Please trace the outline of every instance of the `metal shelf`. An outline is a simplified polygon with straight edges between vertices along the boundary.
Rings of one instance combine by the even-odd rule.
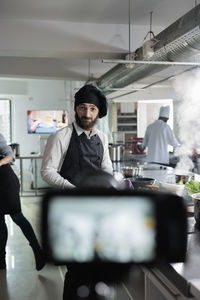
[[[137,130],[133,131],[121,131],[121,130],[118,132],[129,133],[137,133]]]
[[[118,114],[117,117],[117,126],[118,132],[123,132],[125,137],[125,142],[130,142],[131,144],[131,136],[136,136],[137,134],[137,114],[133,113],[129,113],[131,114],[124,114],[126,115],[120,114]]]
[[[118,123],[118,126],[137,126],[137,123]]]
[[[117,118],[137,118],[137,115],[135,114],[133,115],[117,115]]]

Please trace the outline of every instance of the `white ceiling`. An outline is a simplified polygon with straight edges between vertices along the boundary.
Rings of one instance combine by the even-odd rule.
[[[123,58],[128,51],[129,43],[128,31],[129,19],[129,0],[26,0],[1,0],[0,5],[0,76],[37,77],[65,78],[69,80],[87,80],[89,75],[98,78],[114,65],[100,63],[102,58]],[[152,29],[156,34],[171,24],[195,6],[199,2],[194,0],[131,0],[131,50],[133,51],[140,46],[146,34],[149,30],[150,16],[150,12],[153,11],[153,16]]]
[[[55,0],[43,0],[45,1],[37,0],[1,0],[0,18],[29,19],[32,20],[43,20],[66,21],[76,22],[99,23],[124,24],[128,24],[129,8],[129,0]],[[195,0],[131,0],[131,16],[133,24],[146,25],[149,21],[149,13],[153,10],[153,24],[159,26],[166,26],[168,25],[184,14],[189,10],[195,6]]]

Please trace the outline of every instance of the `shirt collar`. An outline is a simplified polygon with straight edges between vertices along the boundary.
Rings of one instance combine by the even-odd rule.
[[[73,123],[76,130],[78,136],[80,136],[84,131],[85,133],[84,129],[83,129],[77,125],[76,121]],[[93,128],[93,130],[90,136],[90,137],[96,134],[97,134],[97,129],[95,128]]]

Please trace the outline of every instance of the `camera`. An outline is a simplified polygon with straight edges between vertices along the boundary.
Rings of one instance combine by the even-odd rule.
[[[101,279],[107,277],[106,279],[120,277],[124,273],[133,265],[150,265],[155,264],[161,261],[170,262],[182,262],[186,259],[187,237],[187,213],[184,201],[181,197],[171,194],[152,192],[137,192],[133,190],[99,189],[91,189],[78,189],[63,191],[52,190],[45,195],[42,204],[42,241],[44,250],[48,261],[73,267],[82,266],[86,266],[92,276]]]

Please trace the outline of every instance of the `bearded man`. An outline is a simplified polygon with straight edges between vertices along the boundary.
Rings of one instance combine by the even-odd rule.
[[[103,93],[93,85],[84,85],[75,95],[75,101],[74,105],[75,117],[75,122],[68,126],[57,131],[49,137],[46,145],[42,163],[41,173],[42,179],[55,188],[59,188],[64,189],[78,187],[82,178],[100,169],[111,174],[113,173],[112,164],[109,154],[107,136],[102,132],[95,128],[99,118],[106,116],[107,112],[107,100]]]

